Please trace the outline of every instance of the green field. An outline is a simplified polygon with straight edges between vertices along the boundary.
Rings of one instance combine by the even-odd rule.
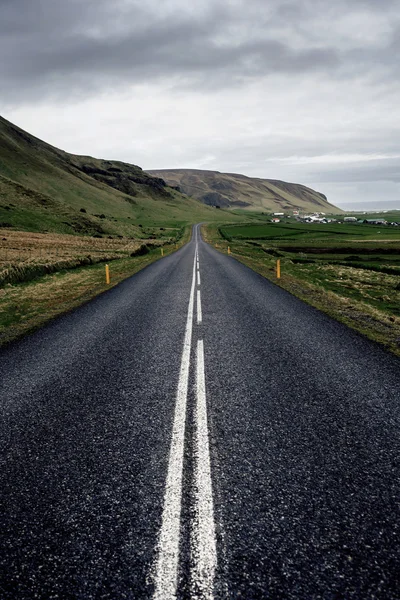
[[[306,224],[302,223],[284,224],[268,224],[254,224],[223,226],[219,229],[221,236],[229,242],[246,242],[254,247],[258,247],[264,252],[273,256],[289,259],[295,263],[324,263],[339,264],[391,273],[395,274],[400,267],[400,227],[378,226],[363,224]]]
[[[384,344],[393,351],[400,354],[400,227],[362,224],[272,223],[259,222],[234,225],[209,226],[206,231],[207,239],[223,251],[230,251],[234,257],[287,290],[375,340]],[[276,263],[279,258],[281,265],[281,280],[276,278]]]
[[[400,241],[400,227],[370,225],[366,224],[358,224],[338,223],[330,224],[308,223],[266,223],[254,224],[223,226],[220,229],[222,236],[229,240],[235,239],[268,240],[272,242],[279,242],[280,240],[291,243],[298,242],[307,244],[311,241],[324,244],[354,242],[373,240],[374,244],[377,241]]]

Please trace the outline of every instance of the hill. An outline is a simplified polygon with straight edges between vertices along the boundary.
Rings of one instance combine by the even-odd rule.
[[[196,200],[168,187],[162,179],[147,174],[138,166],[117,161],[97,159],[92,157],[73,155],[51,146],[0,117],[0,227],[14,227],[22,230],[88,234],[109,234],[141,237],[141,225],[164,225],[179,226],[188,223],[215,219],[216,211],[203,205]]]
[[[208,205],[226,208],[243,208],[248,210],[257,211],[277,212],[296,209],[315,212],[320,211],[328,213],[339,213],[344,212],[328,202],[326,196],[314,190],[303,185],[274,180],[248,177],[244,175],[211,171],[188,169],[170,169],[165,170],[149,170],[149,174],[162,178],[170,185]]]

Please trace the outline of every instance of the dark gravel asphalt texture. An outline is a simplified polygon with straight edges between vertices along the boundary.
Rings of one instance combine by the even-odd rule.
[[[187,538],[191,527],[190,486],[192,464],[194,381],[194,343],[203,338],[218,565],[214,586],[214,599],[389,600],[400,599],[399,480],[400,360],[371,342],[305,304],[229,257],[199,240],[203,324],[194,323],[188,403],[181,532],[181,557],[178,599],[189,598],[190,580]],[[0,490],[1,514],[0,599],[137,599],[153,597],[152,571],[161,521],[173,419],[193,269],[194,240],[177,252],[159,261],[94,300],[0,352],[1,454]]]

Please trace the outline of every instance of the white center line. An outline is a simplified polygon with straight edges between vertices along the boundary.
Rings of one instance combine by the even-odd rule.
[[[197,292],[197,322],[198,324],[202,323],[202,317],[201,298],[201,294],[199,289]]]
[[[194,523],[191,533],[191,548],[193,560],[192,585],[192,592],[191,597],[203,600],[213,600],[213,585],[217,560],[213,502],[208,431],[204,360],[204,347],[203,340],[198,340],[197,349],[196,405],[195,410],[196,431],[195,448],[195,514]]]
[[[164,504],[161,527],[158,544],[158,555],[155,567],[155,574],[154,581],[155,585],[154,600],[172,600],[176,598],[179,550],[182,486],[184,443],[187,397],[192,333],[196,267],[196,257],[193,266],[193,276],[188,308],[187,318],[177,393],[174,419],[164,500]]]
[[[198,286],[202,285],[200,283],[200,273],[198,269],[197,274],[197,280]]]

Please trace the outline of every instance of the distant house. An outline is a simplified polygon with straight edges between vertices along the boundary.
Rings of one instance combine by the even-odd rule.
[[[365,224],[380,225],[387,225],[387,221],[384,219],[366,219],[363,221]]]
[[[284,216],[284,213],[279,212],[281,213],[279,213],[277,212],[272,214],[277,217],[280,216]]]
[[[280,221],[280,219],[278,218],[274,218],[270,221],[273,223],[279,223]]]
[[[308,223],[325,223],[328,221],[324,218],[322,218],[313,214],[315,215],[308,215],[304,216],[303,220]]]
[[[357,217],[344,217],[344,222],[357,222]]]

